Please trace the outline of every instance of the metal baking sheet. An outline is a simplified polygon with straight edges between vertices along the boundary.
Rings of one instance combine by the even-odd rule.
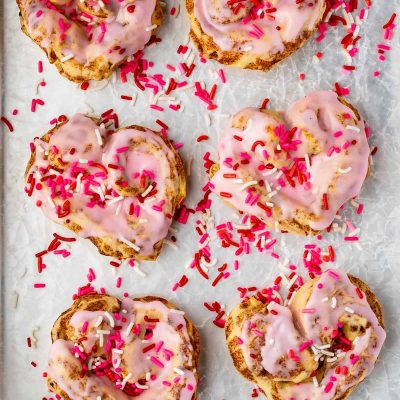
[[[1,123],[2,177],[2,322],[2,358],[3,398],[9,400],[40,399],[49,397],[42,374],[45,370],[52,323],[62,311],[69,307],[73,293],[85,283],[89,267],[93,268],[97,277],[93,283],[96,288],[105,287],[111,294],[120,295],[125,291],[133,295],[155,294],[166,297],[185,310],[200,329],[202,344],[200,400],[231,399],[251,399],[252,385],[239,376],[233,367],[225,346],[223,330],[216,328],[212,321],[215,316],[204,307],[204,302],[218,301],[228,309],[239,301],[237,286],[268,286],[278,270],[278,263],[286,257],[299,266],[304,243],[318,243],[322,247],[332,244],[337,252],[337,265],[367,281],[380,298],[384,310],[388,337],[375,369],[369,378],[350,398],[357,400],[374,399],[391,400],[400,399],[400,320],[399,316],[400,270],[400,133],[400,51],[398,31],[390,44],[392,48],[386,61],[379,63],[376,45],[382,41],[382,27],[395,9],[399,10],[399,2],[374,2],[367,21],[362,25],[360,47],[355,64],[358,68],[348,76],[341,73],[339,66],[345,63],[339,43],[345,32],[343,26],[330,29],[325,40],[318,44],[313,38],[300,50],[269,73],[224,68],[228,83],[222,84],[211,71],[217,71],[220,67],[212,62],[199,63],[191,79],[209,83],[218,82],[217,111],[210,113],[212,124],[207,126],[206,109],[190,90],[178,94],[186,109],[181,113],[168,111],[161,114],[149,108],[148,94],[143,94],[133,86],[112,81],[101,90],[85,92],[59,76],[40,49],[20,32],[16,3],[11,0],[4,0],[2,20],[2,112],[13,124],[15,131],[11,133]],[[279,260],[252,251],[250,255],[240,257],[239,271],[233,270],[234,250],[218,248],[216,240],[210,244],[219,265],[227,261],[232,275],[214,288],[195,271],[186,268],[199,244],[194,228],[196,218],[192,216],[187,224],[175,223],[178,250],[166,245],[158,262],[140,263],[146,277],[140,276],[126,264],[115,271],[109,265],[110,259],[100,256],[91,244],[81,239],[71,245],[71,256],[67,258],[54,255],[46,256],[44,273],[38,276],[34,254],[47,246],[55,232],[71,237],[69,232],[47,220],[24,193],[23,173],[29,156],[29,141],[48,130],[50,120],[55,116],[85,111],[89,103],[97,114],[112,107],[119,113],[121,126],[135,123],[157,129],[156,119],[160,118],[168,124],[170,137],[183,145],[181,153],[185,161],[192,160],[187,206],[193,208],[201,197],[201,188],[206,182],[202,157],[207,150],[215,159],[218,134],[227,124],[227,115],[245,106],[255,106],[268,96],[272,108],[282,109],[292,101],[315,89],[331,89],[336,81],[342,86],[351,88],[348,99],[356,105],[367,120],[371,131],[371,147],[378,146],[379,150],[373,159],[371,175],[365,183],[359,199],[364,205],[364,212],[360,217],[348,206],[345,211],[361,229],[360,240],[361,249],[343,241],[343,236],[337,233],[325,235],[322,240],[286,236],[284,246],[281,235],[277,234]],[[181,3],[181,13],[177,18],[168,16],[159,34],[163,41],[145,55],[155,63],[155,70],[165,72],[165,63],[175,64],[182,59],[176,52],[178,45],[186,42],[188,23]],[[233,212],[213,197],[212,212],[217,223],[231,219]],[[185,273],[189,278],[189,284],[173,293],[170,288]],[[34,113],[30,109],[31,99],[39,97],[46,103]],[[139,94],[135,107],[121,99],[120,95]],[[28,348],[27,339],[36,327],[37,347]],[[207,134],[211,139],[198,144],[194,139],[201,134]],[[313,62],[313,55],[320,50],[324,55],[319,63]],[[33,289],[35,282],[46,282],[46,289]],[[37,62],[43,60],[44,74],[37,73]],[[45,79],[47,85],[36,90],[39,79]],[[123,277],[121,289],[116,288],[117,275]],[[380,77],[372,76],[375,70],[380,70]],[[18,115],[12,116],[13,109],[18,109]],[[298,79],[301,73],[305,74],[305,80]]]

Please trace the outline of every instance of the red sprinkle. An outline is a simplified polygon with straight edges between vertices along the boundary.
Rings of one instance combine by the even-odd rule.
[[[4,116],[2,116],[1,119],[2,122],[6,125],[10,132],[13,132],[14,130],[14,129],[12,125],[8,119]]]

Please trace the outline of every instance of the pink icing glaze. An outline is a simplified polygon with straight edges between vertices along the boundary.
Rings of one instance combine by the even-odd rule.
[[[236,15],[232,9],[240,3],[235,1],[231,9],[225,0],[194,0],[194,14],[206,34],[212,37],[217,45],[224,51],[233,50],[265,55],[283,52],[287,43],[302,37],[304,31],[313,30],[321,15],[325,4],[324,0],[316,0],[298,3],[294,0],[275,0],[268,2],[260,2],[261,6],[255,6],[254,2],[246,1],[240,4],[244,5]],[[255,16],[254,20],[249,16],[249,12]]]
[[[305,312],[295,309],[291,306],[287,307],[272,303],[268,308],[277,311],[277,315],[270,314],[257,314],[243,325],[241,337],[243,342],[242,350],[246,362],[252,370],[255,361],[250,357],[249,342],[254,335],[249,327],[259,320],[266,322],[264,334],[265,344],[261,350],[263,368],[273,375],[285,368],[278,364],[280,357],[285,357],[290,349],[294,349],[297,356],[301,357],[300,344],[308,341],[315,346],[321,346],[327,344],[327,338],[331,338],[331,333],[337,329],[339,318],[354,311],[354,314],[365,318],[369,324],[364,334],[351,343],[351,349],[343,353],[334,361],[328,363],[324,376],[317,388],[311,380],[295,385],[288,385],[279,389],[280,398],[298,400],[327,400],[341,397],[348,389],[370,374],[384,342],[386,334],[368,303],[365,294],[361,300],[357,294],[356,287],[350,281],[346,273],[335,268],[333,275],[330,270],[323,273],[318,280],[319,286],[315,285],[304,309],[314,312]],[[345,367],[349,370],[346,375],[339,373],[337,367]],[[326,347],[325,351],[338,354],[336,350]],[[332,307],[332,297],[336,298],[336,307]],[[296,321],[297,329],[293,324],[293,317]],[[331,356],[322,354],[321,356],[328,358]],[[293,367],[289,360],[289,369]],[[351,375],[356,378],[350,380]],[[326,392],[330,385],[330,390]]]
[[[127,298],[122,301],[121,311],[118,315],[118,319],[113,315],[100,311],[78,311],[71,318],[70,325],[75,328],[76,337],[84,336],[88,339],[80,343],[80,351],[87,355],[85,360],[78,359],[73,354],[79,346],[71,341],[58,339],[52,345],[49,356],[47,374],[73,400],[96,400],[107,395],[115,399],[127,400],[132,398],[119,387],[124,378],[134,389],[137,382],[139,389],[134,397],[142,400],[167,399],[191,400],[197,389],[197,381],[193,370],[192,347],[183,315],[171,310],[160,301],[142,302]],[[105,361],[97,359],[89,354],[95,344],[101,348],[108,349],[114,366],[110,369],[120,377],[113,383],[107,376],[102,376],[96,365]],[[153,326],[153,335],[145,340],[136,334],[135,327],[140,324],[142,331],[149,326]],[[69,374],[72,367],[80,372],[82,368],[82,362],[90,371],[81,379],[72,379]],[[147,322],[143,319],[150,311],[152,319],[156,311],[159,322]],[[84,335],[80,332],[85,323],[87,327]],[[163,367],[157,365],[151,360],[155,358]],[[96,326],[100,318],[102,325]],[[103,343],[100,342],[99,335],[103,337]],[[150,346],[151,350],[142,352]],[[114,320],[111,324],[110,317]]]
[[[81,11],[78,5],[79,0],[65,2],[57,7],[53,6],[49,7],[44,0],[25,0],[21,5],[27,8],[28,23],[27,24],[28,32],[34,40],[39,40],[42,47],[49,51],[56,44],[60,46],[63,58],[72,55],[81,65],[86,65],[101,57],[105,59],[114,66],[118,64],[126,57],[143,49],[150,38],[153,29],[150,29],[152,15],[156,5],[156,0],[143,0],[127,1],[111,0],[106,3],[108,17],[104,19]],[[135,10],[129,13],[133,5]]]
[[[294,103],[284,112],[280,114],[283,122],[273,115],[264,113],[254,108],[248,108],[241,111],[232,118],[237,121],[242,117],[248,120],[245,130],[229,127],[220,140],[218,148],[220,169],[212,178],[213,190],[216,194],[227,193],[233,197],[225,199],[239,210],[246,212],[272,224],[272,215],[258,204],[261,203],[271,209],[277,205],[282,211],[282,220],[293,218],[298,209],[318,217],[315,221],[309,220],[308,224],[312,229],[323,230],[331,224],[337,212],[342,205],[358,194],[368,171],[369,148],[363,121],[358,121],[352,109],[340,102],[333,91],[320,91],[313,93]],[[295,186],[291,186],[283,171],[289,173],[296,159],[303,174],[308,177],[307,182],[300,183],[297,178],[293,179]],[[311,132],[320,147],[321,152],[313,155],[304,137],[304,132]],[[261,196],[255,202],[254,188],[263,190]],[[264,169],[272,162],[279,164],[276,170]],[[243,190],[241,185],[251,181],[259,182]],[[290,129],[294,133],[291,141],[284,138]],[[327,193],[328,209],[323,206],[323,195]],[[267,126],[273,131],[272,140],[266,133]],[[236,174],[238,179],[226,178],[224,174]],[[305,153],[309,153],[310,166],[306,166]],[[343,123],[338,118],[339,114],[347,116]],[[283,151],[276,152],[279,145]],[[235,171],[234,166],[239,162],[239,166]],[[334,183],[333,191],[328,187]],[[248,160],[246,165],[242,163],[244,159]],[[249,201],[249,193],[253,195]],[[276,132],[281,136],[277,139]],[[254,147],[256,142],[260,143]]]
[[[159,136],[149,130],[141,131],[134,129],[121,129],[111,135],[104,146],[100,146],[94,130],[99,129],[103,137],[106,133],[91,119],[81,114],[76,114],[64,125],[60,127],[47,143],[40,139],[35,139],[36,155],[35,161],[27,174],[36,177],[37,182],[44,176],[48,176],[49,163],[47,157],[49,150],[56,150],[66,164],[64,171],[49,171],[57,176],[44,181],[40,190],[36,189],[32,194],[42,203],[41,208],[47,217],[63,225],[70,217],[83,228],[78,234],[83,237],[103,237],[108,236],[124,241],[130,241],[140,248],[139,254],[145,256],[152,254],[155,244],[166,237],[172,220],[170,217],[174,212],[173,200],[166,190],[176,186],[175,180],[178,175],[176,155]],[[151,186],[157,189],[157,193],[139,202],[139,196],[125,196],[116,182],[125,181],[131,187],[140,187],[140,175],[148,174],[146,178],[146,186],[142,193],[151,192]],[[61,216],[58,212],[67,199],[70,203],[71,215]],[[135,148],[127,152],[127,147],[134,140]],[[74,155],[69,154],[71,148],[75,149]],[[110,168],[117,165],[122,171]],[[136,213],[130,215],[132,208]],[[105,196],[103,201],[99,194]]]

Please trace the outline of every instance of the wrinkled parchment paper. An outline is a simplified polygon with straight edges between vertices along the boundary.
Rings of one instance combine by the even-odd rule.
[[[20,31],[17,8],[13,0],[4,0],[4,75],[3,112],[9,116],[15,107],[20,113],[12,119],[16,131],[10,134],[4,129],[4,178],[3,182],[4,244],[3,272],[5,341],[3,351],[5,400],[40,399],[47,394],[42,374],[50,344],[50,329],[57,316],[71,304],[71,297],[78,287],[84,284],[89,267],[93,268],[97,276],[95,288],[105,287],[111,294],[121,295],[124,290],[133,295],[157,294],[166,297],[184,309],[201,331],[202,346],[200,400],[222,399],[241,400],[251,398],[252,385],[239,376],[233,367],[225,345],[223,331],[212,324],[213,315],[203,307],[203,302],[217,300],[229,308],[239,301],[237,286],[266,286],[277,273],[277,261],[269,256],[256,253],[240,258],[240,270],[214,288],[195,271],[185,269],[198,245],[198,237],[194,235],[192,216],[187,225],[176,224],[179,250],[166,246],[157,262],[140,264],[147,277],[143,278],[126,266],[117,272],[123,278],[121,290],[116,288],[116,276],[109,264],[110,259],[100,256],[91,244],[82,239],[71,245],[72,257],[49,256],[44,259],[47,268],[41,277],[37,275],[34,253],[46,248],[54,231],[71,237],[69,232],[47,220],[24,193],[23,173],[29,154],[29,141],[48,130],[50,121],[54,116],[84,111],[83,103],[90,104],[98,113],[112,107],[119,113],[121,126],[136,123],[156,129],[155,119],[161,117],[170,127],[169,134],[172,139],[185,143],[181,152],[185,160],[193,157],[187,205],[193,207],[201,197],[201,187],[207,181],[201,165],[204,152],[209,150],[214,158],[218,133],[227,125],[227,119],[219,114],[231,113],[245,106],[256,106],[266,97],[271,98],[270,107],[280,109],[314,89],[331,89],[336,80],[352,89],[348,99],[356,105],[368,121],[372,134],[371,143],[380,147],[372,166],[372,173],[365,183],[359,200],[365,205],[362,216],[354,216],[354,210],[345,209],[361,229],[361,251],[343,240],[340,234],[325,235],[321,245],[333,244],[337,254],[337,265],[367,281],[382,302],[388,336],[379,360],[371,376],[351,397],[356,400],[375,399],[389,400],[400,399],[400,171],[400,50],[398,32],[392,42],[391,60],[378,66],[376,44],[381,41],[383,25],[400,2],[375,1],[368,20],[361,28],[362,44],[356,63],[357,69],[349,78],[341,74],[338,67],[345,62],[338,43],[345,34],[342,27],[331,29],[326,39],[319,45],[313,40],[269,73],[224,69],[229,84],[219,84],[217,100],[218,112],[211,113],[212,125],[207,128],[204,105],[189,91],[179,95],[186,107],[184,113],[149,111],[147,94],[142,94],[132,85],[110,84],[100,91],[84,92],[58,75],[54,67],[49,65],[43,53]],[[177,44],[184,42],[188,32],[188,23],[183,9],[178,19],[168,17],[159,34],[164,40],[147,55],[163,73],[165,62],[176,64],[179,59],[176,53]],[[279,254],[300,265],[303,244],[317,240],[286,236],[286,247],[277,247]],[[231,218],[233,212],[213,198],[213,212],[217,222]],[[208,70],[220,67],[210,62],[197,68],[195,78],[209,82],[214,81]],[[219,264],[228,261],[232,271],[233,251],[220,249],[212,245]],[[174,293],[170,289],[184,272],[191,278],[188,285]],[[30,112],[30,99],[40,97],[47,103],[35,113]],[[26,338],[37,328],[37,349],[27,349]],[[129,95],[138,92],[138,101],[134,107],[120,99],[121,94]],[[316,51],[324,52],[324,59],[318,65],[311,61]],[[194,140],[201,133],[207,133],[211,139],[198,145]],[[36,83],[44,77],[48,85],[35,94]],[[39,75],[37,71],[37,60],[44,60],[45,74]],[[46,282],[46,289],[33,289],[33,282]],[[380,78],[372,78],[372,72],[382,66]],[[303,82],[297,78],[302,71],[307,76]],[[18,308],[12,308],[18,293]],[[37,362],[37,369],[31,366],[31,361]]]

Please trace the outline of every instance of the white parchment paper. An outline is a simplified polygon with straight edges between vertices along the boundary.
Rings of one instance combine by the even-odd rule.
[[[225,344],[223,331],[212,324],[213,315],[203,307],[203,302],[216,300],[230,308],[239,301],[237,286],[268,286],[277,272],[277,261],[269,256],[256,253],[240,258],[240,270],[214,288],[195,271],[185,269],[198,245],[198,238],[194,233],[192,216],[187,225],[175,224],[179,250],[166,246],[157,262],[140,264],[147,277],[143,278],[126,265],[116,272],[123,278],[121,290],[116,288],[116,277],[109,265],[110,260],[99,255],[93,245],[81,239],[71,245],[72,255],[67,259],[52,255],[45,258],[46,270],[40,277],[37,273],[34,253],[46,248],[54,231],[70,236],[69,232],[47,220],[24,193],[23,173],[29,156],[29,141],[48,130],[50,121],[54,116],[84,111],[83,103],[90,104],[97,113],[112,107],[118,112],[121,126],[136,123],[156,129],[155,119],[161,117],[170,127],[169,134],[172,139],[185,143],[180,153],[185,160],[193,158],[187,204],[193,207],[201,197],[201,188],[206,181],[202,166],[202,156],[207,149],[215,158],[218,133],[227,125],[227,119],[219,114],[234,112],[245,106],[257,106],[266,96],[271,99],[271,107],[280,109],[314,89],[331,89],[335,81],[351,88],[349,100],[357,106],[367,120],[372,134],[371,143],[380,147],[372,165],[372,173],[365,183],[360,198],[365,207],[361,217],[347,210],[360,229],[362,251],[345,242],[340,234],[323,235],[322,247],[332,243],[336,250],[338,265],[366,281],[377,294],[383,305],[388,336],[376,368],[364,384],[352,395],[353,399],[400,400],[400,178],[400,50],[398,33],[391,44],[390,60],[381,65],[377,60],[376,45],[382,41],[382,27],[395,9],[399,10],[399,2],[374,1],[368,20],[361,28],[362,43],[356,64],[357,70],[348,77],[340,73],[339,68],[344,62],[339,43],[345,33],[341,27],[331,29],[324,41],[318,44],[313,40],[269,73],[224,69],[229,83],[223,86],[218,80],[217,112],[210,113],[212,121],[211,128],[206,125],[204,105],[189,91],[178,94],[185,107],[184,113],[149,111],[147,94],[142,94],[132,85],[111,83],[99,92],[84,92],[58,75],[54,67],[49,65],[43,53],[20,31],[17,8],[13,0],[4,0],[4,79],[3,110],[8,117],[15,107],[20,113],[11,119],[16,131],[11,134],[4,128],[4,230],[5,234],[3,268],[5,338],[3,356],[5,376],[5,400],[39,399],[48,395],[42,377],[50,344],[50,329],[57,316],[71,304],[71,295],[85,282],[89,266],[96,272],[95,288],[105,287],[111,294],[120,295],[125,291],[135,296],[150,294],[165,296],[182,308],[200,329],[202,344],[200,399],[251,399],[252,385],[239,376],[232,366]],[[181,59],[176,53],[177,44],[184,42],[188,32],[188,23],[183,9],[178,18],[168,18],[159,33],[163,42],[146,54],[156,65],[155,69],[164,72],[166,63],[175,64]],[[317,240],[286,236],[286,247],[276,247],[280,254],[300,266],[303,244]],[[198,66],[192,80],[214,82],[208,70],[220,67],[210,62]],[[228,261],[231,272],[234,258],[232,249],[224,250],[212,245],[219,265]],[[230,219],[233,214],[214,197],[212,211],[218,221]],[[28,349],[26,342],[35,326],[39,327],[37,348]],[[171,287],[185,273],[190,279],[188,285],[173,294]],[[47,103],[35,113],[30,112],[30,102],[33,97],[39,97]],[[130,95],[136,91],[139,99],[134,107],[120,98],[121,94]],[[318,50],[325,54],[319,65],[312,62],[312,57]],[[194,139],[203,132],[211,139],[198,145]],[[37,69],[37,60],[43,60],[45,72],[39,76]],[[44,77],[47,85],[35,93],[37,82]],[[33,289],[33,282],[46,282],[46,289]],[[371,76],[378,68],[382,71],[379,79]],[[16,292],[19,298],[17,308],[13,308]],[[299,73],[305,73],[305,81],[298,80]],[[30,361],[36,362],[38,366],[33,368]]]

